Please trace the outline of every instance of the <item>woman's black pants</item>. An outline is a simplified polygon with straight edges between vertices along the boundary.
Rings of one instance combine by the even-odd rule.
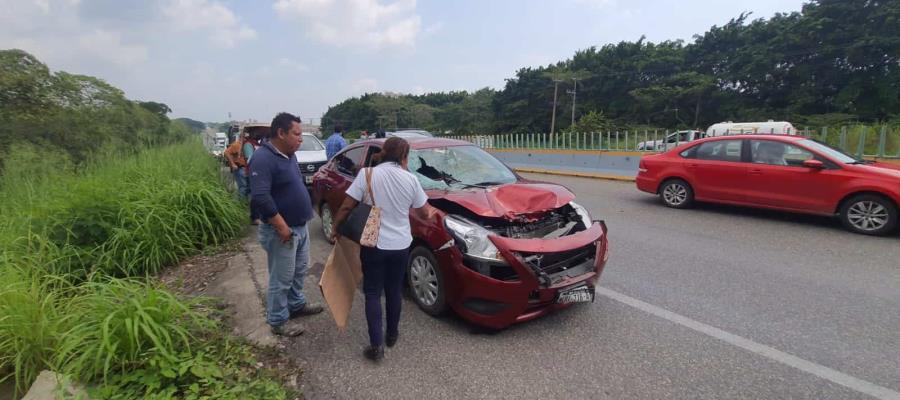
[[[365,296],[365,310],[371,346],[381,346],[384,342],[384,333],[382,329],[382,318],[381,295],[384,291],[387,324],[386,331],[387,336],[395,336],[399,333],[398,328],[401,310],[402,292],[404,274],[408,262],[409,250],[384,250],[375,248],[361,247],[360,256],[363,273],[363,289]]]

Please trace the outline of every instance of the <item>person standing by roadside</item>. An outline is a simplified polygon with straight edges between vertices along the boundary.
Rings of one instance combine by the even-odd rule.
[[[250,132],[242,147],[242,154],[247,161],[247,165],[244,169],[244,173],[247,178],[247,193],[249,197],[250,187],[249,181],[250,173],[250,169],[249,164],[256,149],[260,146],[261,132],[258,128]],[[261,221],[254,211],[252,207],[250,209],[250,217],[252,225],[259,225]]]
[[[335,125],[333,134],[327,139],[325,144],[326,150],[327,159],[330,160],[347,145],[345,140],[342,135],[342,126],[339,124]]]
[[[254,153],[250,164],[251,178],[251,206],[264,222],[258,229],[259,241],[266,252],[269,277],[267,296],[267,322],[274,334],[285,336],[298,336],[305,330],[297,324],[288,324],[289,320],[301,316],[320,313],[323,309],[321,305],[308,302],[303,292],[304,280],[308,272],[309,256],[309,239],[307,223],[312,217],[312,209],[309,195],[293,155],[302,142],[300,119],[288,113],[279,113],[272,121],[267,140]]]
[[[365,309],[370,345],[364,350],[364,356],[374,362],[384,357],[383,344],[393,348],[399,337],[399,325],[404,274],[407,265],[412,238],[409,217],[410,208],[414,210],[420,218],[429,218],[430,213],[426,195],[417,178],[407,170],[410,146],[403,138],[393,137],[385,141],[382,151],[372,156],[377,165],[371,168],[371,192],[375,202],[381,209],[381,221],[376,248],[362,247],[360,251],[360,259],[363,272],[363,286],[365,297]],[[357,176],[346,192],[347,196],[336,216],[332,232],[337,232],[337,228],[344,221],[351,210],[364,198],[367,204],[372,204],[371,196],[364,196],[369,190],[364,169]],[[382,312],[381,299],[382,291],[385,295],[386,331],[382,332]]]
[[[239,196],[243,199],[247,199],[249,192],[248,175],[246,174],[247,160],[244,156],[242,149],[249,134],[245,132],[224,151],[224,157],[228,163],[230,170],[233,174]]]

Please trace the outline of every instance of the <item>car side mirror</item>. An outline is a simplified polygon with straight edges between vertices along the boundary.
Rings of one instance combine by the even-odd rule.
[[[803,166],[814,170],[821,170],[825,168],[825,167],[824,163],[818,160],[812,159],[808,160],[803,161]]]

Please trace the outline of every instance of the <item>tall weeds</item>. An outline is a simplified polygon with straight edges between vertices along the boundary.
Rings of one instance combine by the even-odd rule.
[[[41,369],[51,368],[88,383],[148,368],[147,360],[172,360],[189,358],[196,346],[216,325],[190,301],[179,299],[146,277],[207,246],[222,244],[237,235],[247,219],[242,207],[221,183],[217,164],[198,143],[185,143],[132,155],[111,156],[75,172],[71,169],[30,168],[27,162],[47,161],[46,155],[24,151],[8,155],[5,173],[0,179],[0,380],[15,379],[18,389],[24,391]]]

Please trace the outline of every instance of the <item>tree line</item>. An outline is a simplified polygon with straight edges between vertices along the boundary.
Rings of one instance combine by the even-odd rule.
[[[98,78],[59,71],[51,72],[47,66],[31,54],[21,50],[0,50],[0,153],[25,152],[36,154],[34,163],[46,163],[52,168],[74,167],[85,162],[100,150],[116,153],[134,152],[141,149],[178,142],[190,135],[190,129],[183,124],[171,122],[166,115],[172,111],[166,104],[150,101],[134,101],[126,98],[121,90]]]
[[[486,88],[473,92],[461,91],[413,95],[374,93],[351,98],[329,108],[322,121],[325,130],[340,122],[347,130],[417,128],[455,134],[527,132],[550,132],[552,120],[556,130],[586,130],[668,128],[702,128],[716,122],[777,119],[815,126],[849,123],[898,122],[900,115],[900,0],[811,0],[798,12],[780,13],[768,19],[752,19],[746,12],[695,37],[691,43],[675,40],[652,43],[643,38],[579,50],[571,58],[547,66],[520,68],[501,90]],[[574,98],[574,125],[571,119]]]

